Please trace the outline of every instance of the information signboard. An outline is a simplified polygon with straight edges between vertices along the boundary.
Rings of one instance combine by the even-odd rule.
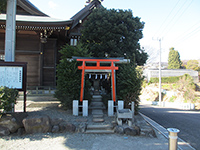
[[[25,62],[0,62],[0,87],[3,86],[5,86],[9,88],[14,88],[20,91],[24,91],[24,112],[26,112],[26,88],[27,70],[27,63]]]
[[[11,88],[22,89],[23,87],[23,67],[11,66],[0,66],[0,86],[5,86]]]

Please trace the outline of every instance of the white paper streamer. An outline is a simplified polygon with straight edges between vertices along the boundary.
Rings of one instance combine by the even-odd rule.
[[[100,79],[102,79],[102,73],[100,76]]]

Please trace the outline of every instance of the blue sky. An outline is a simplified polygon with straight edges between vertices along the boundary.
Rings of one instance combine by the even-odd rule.
[[[103,0],[102,5],[108,9],[112,8],[117,9],[131,9],[133,13],[133,16],[137,16],[141,18],[141,21],[145,21],[145,26],[143,32],[143,39],[140,40],[141,47],[143,47],[150,54],[150,58],[147,62],[158,61],[159,59],[159,43],[156,39],[161,38],[162,57],[162,61],[167,62],[169,50],[170,47],[174,47],[180,54],[181,60],[200,59],[200,0]],[[67,20],[69,19],[86,5],[85,0],[28,0],[32,3],[43,12],[52,17]]]

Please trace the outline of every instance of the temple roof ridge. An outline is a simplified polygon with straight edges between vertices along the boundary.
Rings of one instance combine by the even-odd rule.
[[[49,16],[47,15],[41,11],[28,0],[17,0],[17,5],[19,6],[32,15],[41,16]]]
[[[74,20],[72,27],[72,30],[79,22],[79,21],[84,19],[90,14],[93,9],[99,7],[104,7],[101,5],[101,1],[97,0],[92,0],[94,1],[89,1],[91,2],[87,5],[81,10],[72,17],[70,19]]]

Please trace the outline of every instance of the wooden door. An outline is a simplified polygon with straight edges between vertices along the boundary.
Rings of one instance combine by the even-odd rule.
[[[56,64],[57,50],[56,43],[57,43],[56,39],[47,39],[47,43],[43,44],[43,56],[42,60],[43,59],[41,75],[42,81],[41,81],[43,86],[55,86],[56,84]]]

